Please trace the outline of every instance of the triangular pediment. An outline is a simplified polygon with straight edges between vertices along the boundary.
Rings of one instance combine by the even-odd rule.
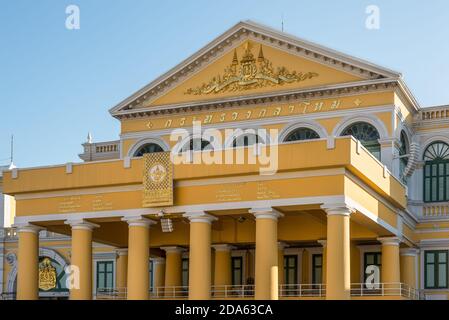
[[[211,101],[219,101],[239,97],[250,96],[311,88],[328,87],[333,85],[385,78],[399,78],[400,74],[297,38],[251,22],[241,22],[182,63],[148,85],[115,107],[110,111],[114,115],[136,112],[159,106],[172,106]]]

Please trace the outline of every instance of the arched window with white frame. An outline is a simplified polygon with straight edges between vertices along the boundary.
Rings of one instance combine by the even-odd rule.
[[[135,152],[133,156],[136,157],[141,157],[145,154],[151,153],[162,152],[164,151],[162,147],[158,144],[154,143],[147,143],[138,148],[136,152]]]
[[[381,159],[381,149],[379,141],[380,137],[379,133],[376,128],[372,125],[366,122],[357,122],[350,125],[343,130],[341,136],[352,136],[356,139],[359,140],[366,149],[379,160]]]
[[[288,134],[284,140],[284,142],[302,141],[307,140],[318,139],[320,138],[319,134],[315,131],[309,128],[303,127],[292,130],[289,134],[288,132]]]
[[[424,202],[440,202],[449,201],[449,145],[446,143],[441,141],[437,141],[430,144],[425,150],[423,159],[425,163],[424,168]]]

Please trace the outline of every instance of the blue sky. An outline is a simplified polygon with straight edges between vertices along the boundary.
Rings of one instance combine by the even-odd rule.
[[[95,141],[118,139],[119,123],[109,115],[108,109],[184,59],[239,21],[249,19],[280,29],[282,15],[286,32],[402,72],[407,83],[422,106],[449,104],[449,40],[449,0],[420,1],[403,0],[387,1],[368,1],[288,0],[218,1],[80,0],[0,0],[0,108],[1,112],[0,139],[0,164],[8,164],[10,134],[15,134],[15,163],[20,167],[47,165],[77,161],[88,131],[92,132]],[[65,29],[66,7],[71,4],[78,5],[81,13],[80,30]],[[367,5],[377,5],[380,9],[380,30],[365,29],[366,10]]]

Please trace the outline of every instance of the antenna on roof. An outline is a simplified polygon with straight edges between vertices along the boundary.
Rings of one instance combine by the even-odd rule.
[[[281,31],[284,32],[284,15],[282,12],[281,21]]]
[[[14,135],[11,135],[11,139],[10,152],[10,164],[13,164],[14,156]]]

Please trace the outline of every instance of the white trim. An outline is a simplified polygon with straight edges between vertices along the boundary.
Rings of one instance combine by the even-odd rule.
[[[203,223],[212,224],[212,222],[218,220],[215,216],[208,214],[203,211],[195,211],[191,212],[187,212],[182,216],[189,219],[190,223]]]
[[[159,145],[163,150],[164,151],[169,151],[170,149],[169,145],[160,137],[156,136],[148,136],[135,142],[129,149],[127,153],[127,156],[131,158],[135,157],[134,155],[139,149],[141,147],[145,145],[150,143]]]
[[[381,242],[382,246],[399,246],[401,242],[401,239],[397,237],[380,237],[376,239]]]
[[[236,247],[229,244],[215,244],[210,246],[215,249],[216,252],[230,252],[232,250],[236,249]]]
[[[159,248],[167,253],[180,253],[188,251],[185,248],[177,246],[163,246]]]
[[[271,207],[266,207],[268,208],[253,208],[249,210],[249,213],[253,214],[255,216],[256,220],[259,219],[269,219],[277,221],[279,217],[280,218],[284,216],[284,214]]]
[[[421,147],[419,155],[418,161],[424,161],[424,156],[425,152],[430,145],[435,142],[440,141],[441,141],[449,145],[449,137],[442,135],[432,135],[431,137],[427,139],[423,142],[420,143]]]
[[[300,284],[302,283],[302,271],[303,257],[303,253],[304,249],[302,248],[285,248],[283,253],[283,257],[285,257],[287,255],[296,255],[297,257],[297,283]],[[284,279],[284,284],[285,282],[285,277]],[[284,272],[283,269],[282,272]]]
[[[362,109],[346,109],[344,110],[328,111],[316,113],[302,114],[298,114],[266,118],[221,123],[205,124],[201,124],[202,131],[212,128],[217,130],[247,127],[263,127],[267,125],[278,124],[288,124],[300,121],[303,122],[315,121],[321,119],[327,119],[356,116],[360,115]],[[170,134],[175,128],[170,128],[168,129],[161,129],[149,131],[138,131],[121,134],[120,136],[122,140],[133,139],[143,139],[149,137],[170,135]],[[368,115],[372,114],[375,118],[376,113],[390,112],[394,112],[394,105],[377,105],[379,106],[363,107],[363,115]],[[193,130],[191,126],[181,128],[192,134]],[[234,109],[241,109],[241,107],[236,108]]]
[[[359,114],[354,116],[350,116],[346,117],[340,121],[340,123],[335,126],[332,133],[332,136],[339,137],[346,128],[352,124],[359,122],[365,122],[375,127],[379,134],[381,140],[389,138],[389,134],[387,129],[382,121],[377,115],[371,114],[365,114],[360,115],[360,110]]]
[[[78,219],[74,218],[76,219],[70,219],[64,222],[64,224],[70,225],[70,226],[72,230],[85,230],[90,231],[92,232],[94,228],[97,228],[101,227],[97,224],[86,221],[83,219]]]
[[[431,243],[435,240],[436,241],[443,240],[441,239],[429,239],[425,242],[429,242],[428,246],[422,247],[419,254],[420,258],[420,267],[421,265],[420,272],[420,289],[421,287],[424,292],[427,290],[428,291],[445,291],[449,290],[446,288],[444,289],[425,289],[425,255],[426,251],[442,250],[449,251],[449,239],[444,239],[448,241],[446,245],[444,246],[438,245],[438,243],[437,242]],[[420,241],[423,242],[423,240]],[[449,257],[449,252],[448,254]]]
[[[321,124],[317,122],[313,119],[307,120],[308,119],[304,120],[301,120],[293,122],[284,126],[281,131],[278,139],[279,143],[283,143],[286,138],[294,131],[301,128],[305,128],[310,129],[317,133],[318,134],[320,139],[329,137],[326,130]]]
[[[112,258],[104,257],[97,258],[93,255],[92,259],[93,261],[93,271],[92,280],[93,282],[92,286],[93,290],[93,294],[96,295],[97,291],[97,263],[100,262],[112,262],[113,264],[113,276],[112,274],[113,279],[112,288],[110,289],[116,288],[116,271],[117,266],[116,265],[116,257]]]
[[[315,177],[341,175],[347,172],[344,168],[328,168],[330,169],[309,170],[290,172],[280,172],[270,176],[262,176],[258,174],[254,175],[217,178],[193,179],[186,181],[179,181],[175,182],[175,187],[198,186],[231,183],[246,182],[279,180],[300,178],[307,177]],[[62,197],[80,195],[86,195],[110,193],[115,193],[139,191],[143,190],[142,184],[136,184],[132,185],[108,187],[89,188],[66,191],[45,192],[31,193],[16,196],[16,200],[21,200],[38,199],[54,197]]]
[[[134,227],[143,227],[148,228],[152,225],[156,224],[157,222],[147,218],[138,215],[136,216],[127,216],[122,218],[121,220],[127,222],[129,227],[129,228]]]
[[[232,250],[230,251],[231,259],[234,257],[241,257],[242,259],[242,285],[245,284],[246,284],[246,280],[248,279],[250,272],[250,270],[247,270],[247,261],[246,261],[248,257],[247,252],[249,250]],[[229,263],[231,264],[231,282],[232,280],[232,259]],[[252,265],[254,265],[254,261],[253,260]],[[254,255],[253,255],[254,257],[256,256]]]
[[[218,59],[244,41],[248,39],[264,43],[264,44],[328,67],[332,67],[350,74],[356,74],[360,77],[367,78],[373,78],[373,75],[369,76],[369,72],[388,78],[399,79],[400,73],[381,67],[371,63],[299,38],[295,36],[278,31],[266,26],[250,21],[245,21],[238,23],[219,36],[195,53],[177,65],[124,100],[109,110],[112,115],[123,113],[123,108],[143,96],[155,88],[162,86],[163,88],[149,99],[150,102],[173,87],[176,83],[185,81],[198,72]],[[354,67],[358,68],[360,72],[353,72]],[[337,65],[336,60],[343,63]],[[312,55],[308,53],[313,53],[317,56]],[[164,83],[168,83],[167,87]]]

